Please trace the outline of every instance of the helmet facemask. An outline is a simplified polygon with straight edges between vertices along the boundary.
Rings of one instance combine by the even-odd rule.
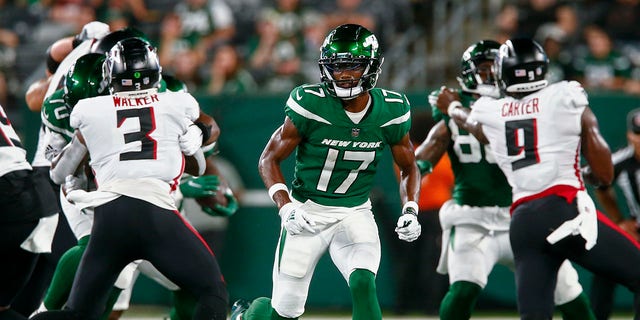
[[[499,43],[491,40],[482,40],[469,47],[464,53],[461,60],[461,70],[460,75],[457,79],[463,91],[477,94],[483,96],[488,96],[496,98],[500,96],[500,89],[498,85],[493,66],[494,60],[498,53]]]
[[[319,62],[321,73],[321,78],[323,82],[328,83],[329,91],[337,97],[342,99],[349,100],[375,87],[380,71],[380,65],[375,59],[353,58],[338,58],[334,59],[321,59]],[[350,71],[354,72],[357,70],[363,70],[359,79],[334,79],[334,72],[341,72]],[[352,84],[347,86],[341,84]]]

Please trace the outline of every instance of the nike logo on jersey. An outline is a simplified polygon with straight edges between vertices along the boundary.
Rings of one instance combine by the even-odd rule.
[[[382,141],[372,142],[350,141],[339,140],[329,139],[323,139],[322,143],[323,145],[343,147],[351,147],[365,149],[377,149],[382,145]]]
[[[302,97],[299,92],[300,91],[296,91],[295,94],[296,94],[296,98],[298,101],[302,99]]]

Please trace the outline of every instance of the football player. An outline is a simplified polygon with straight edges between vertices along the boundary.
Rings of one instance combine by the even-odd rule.
[[[58,208],[56,204],[56,196],[48,182],[48,178],[42,172],[33,170],[26,158],[26,153],[3,108],[0,105],[0,249],[2,253],[4,263],[0,264],[0,319],[27,319],[22,315],[11,309],[12,302],[27,283],[36,265],[39,253],[50,252],[53,239],[53,231],[56,225]]]
[[[589,107],[586,93],[577,81],[564,81],[549,85],[545,78],[548,64],[547,55],[538,43],[528,37],[508,40],[500,46],[495,64],[496,78],[505,96],[498,99],[483,96],[475,102],[470,110],[457,103],[438,104],[440,111],[454,119],[456,125],[473,134],[479,141],[490,144],[493,157],[512,187],[513,200],[509,235],[515,263],[518,310],[522,319],[551,319],[554,307],[554,294],[560,266],[568,259],[597,274],[624,285],[637,295],[640,291],[640,253],[638,244],[596,211],[595,206],[586,190],[580,169],[580,153],[591,167],[594,181],[608,186],[614,177],[610,149],[599,132],[597,119]],[[640,310],[640,300],[634,302],[635,311]]]
[[[69,122],[69,114],[78,101],[82,99],[108,94],[102,70],[105,54],[89,53],[80,58],[73,64],[65,78],[65,86],[46,99],[42,111],[43,122],[50,130],[58,143],[50,145],[49,150],[61,150],[71,139],[73,132]],[[38,311],[61,309],[66,300],[79,262],[88,242],[93,218],[91,214],[81,212],[71,204],[62,196],[60,200],[63,205],[65,214],[78,241],[77,245],[66,252],[59,263],[51,285]],[[238,209],[237,202],[224,179],[219,178],[219,173],[211,158],[207,156],[207,167],[204,175],[200,177],[189,177],[182,180],[179,187],[182,196],[199,199],[213,198],[210,206],[202,205],[203,211],[211,215],[229,216]],[[177,287],[163,276],[158,274],[155,268],[142,262],[141,267],[149,277],[156,280],[174,293],[175,296],[171,319],[190,319],[191,308],[194,304],[190,295],[179,292]],[[106,310],[107,315],[112,307],[119,313],[127,309],[132,288],[137,271],[133,271],[138,267],[137,263],[126,268],[113,289]],[[174,78],[163,75],[160,85],[159,91],[186,91],[184,84]],[[224,194],[225,204],[221,203],[215,193]],[[215,149],[209,148],[206,153],[211,153]],[[103,39],[108,40],[111,34]],[[119,293],[124,288],[125,292]]]
[[[232,319],[262,319],[273,314],[272,319],[296,319],[303,314],[310,282],[318,260],[327,251],[350,288],[353,304],[353,319],[371,320],[382,319],[375,286],[375,278],[381,258],[380,240],[369,196],[377,166],[384,150],[388,147],[400,171],[400,194],[403,206],[397,225],[396,232],[402,241],[415,241],[422,231],[417,219],[420,178],[408,132],[411,124],[409,102],[404,94],[375,87],[383,61],[376,36],[361,25],[344,24],[331,31],[322,44],[319,62],[322,83],[300,86],[292,90],[285,107],[285,121],[272,135],[259,160],[259,171],[270,196],[277,205],[282,223],[281,235],[274,262],[272,301],[265,298],[256,299],[249,309],[243,312],[246,305],[238,303],[232,314]],[[296,151],[295,174],[289,190],[279,164]]]
[[[205,168],[203,152],[200,148],[203,140],[202,129],[193,123],[199,116],[198,103],[190,94],[182,92],[157,92],[161,77],[156,51],[145,41],[135,38],[128,38],[117,43],[108,53],[105,67],[110,95],[80,100],[71,113],[70,122],[75,131],[74,138],[60,155],[51,172],[52,179],[57,182],[75,172],[84,158],[88,156],[98,187],[98,191],[88,192],[78,189],[67,189],[67,198],[81,208],[93,207],[95,211],[91,239],[83,256],[64,311],[48,311],[35,315],[33,319],[98,319],[107,301],[108,292],[122,269],[130,262],[140,259],[148,260],[173,282],[198,296],[193,319],[226,319],[227,292],[219,267],[211,251],[198,234],[178,213],[170,191],[176,188],[184,166],[184,155],[194,155],[198,160],[198,174],[202,174]]]
[[[499,263],[513,269],[513,256],[508,234],[510,219],[509,208],[512,196],[510,186],[491,154],[488,145],[483,145],[472,135],[458,126],[450,117],[439,111],[438,104],[448,105],[456,101],[469,109],[480,96],[499,98],[500,94],[492,69],[500,44],[491,40],[482,40],[468,47],[461,57],[461,71],[458,80],[461,89],[441,88],[428,95],[433,117],[437,122],[425,140],[416,150],[418,166],[423,174],[427,174],[446,152],[451,160],[455,181],[453,198],[444,204],[439,213],[443,233],[441,254],[438,271],[444,274],[449,274],[450,286],[440,305],[440,319],[470,319],[476,300],[487,283],[488,277],[495,264]],[[566,260],[559,270],[554,302],[563,315],[563,319],[595,319],[578,279],[577,272]]]

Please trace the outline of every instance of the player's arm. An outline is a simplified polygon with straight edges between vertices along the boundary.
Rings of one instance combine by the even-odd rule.
[[[460,98],[457,92],[443,87],[437,99],[437,106],[439,110],[450,117],[451,117],[458,127],[474,135],[478,141],[484,144],[488,144],[489,142],[482,130],[482,125],[478,122],[468,120],[471,109],[463,107],[460,101]]]
[[[391,152],[395,163],[398,167],[400,171],[400,196],[403,203],[402,213],[397,222],[395,230],[400,240],[411,242],[417,240],[421,233],[421,226],[417,219],[419,208],[417,202],[420,190],[420,173],[417,166],[413,147],[410,141],[409,134],[406,134],[400,141],[391,147]]]
[[[591,170],[591,178],[600,185],[607,186],[612,183],[614,172],[611,155],[611,152],[607,143],[600,133],[597,119],[589,107],[586,107],[581,118],[582,127],[581,138],[581,147],[582,153],[589,165]]]
[[[280,166],[283,161],[288,158],[298,145],[302,139],[297,129],[289,117],[286,117],[282,126],[277,129],[272,135],[261,155],[259,160],[258,169],[260,175],[266,188],[271,192],[270,188],[275,185],[286,186],[284,177]],[[272,198],[276,205],[280,208],[291,201],[286,189],[282,189],[273,192]]]
[[[429,132],[427,137],[415,151],[416,161],[421,174],[422,175],[429,174],[442,157],[446,151],[451,141],[451,137],[447,128],[444,120],[441,120],[433,126]]]
[[[30,84],[25,94],[25,100],[30,111],[35,112],[40,112],[43,104],[45,95],[49,86],[51,80],[51,76],[47,76],[36,81]]]
[[[53,182],[60,185],[64,183],[67,176],[74,174],[80,165],[86,158],[88,155],[88,151],[83,137],[79,130],[76,130],[75,134],[71,141],[52,162],[51,167],[50,176]]]
[[[391,152],[394,160],[400,171],[400,194],[402,202],[406,203],[410,201],[417,202],[419,197],[421,176],[417,166],[413,147],[410,141],[409,134],[406,134],[400,141],[391,147]]]
[[[216,121],[212,117],[200,110],[198,118],[193,122],[200,127],[203,132],[203,137],[206,139],[203,139],[203,147],[210,145],[215,142],[216,142],[220,134],[220,129]]]

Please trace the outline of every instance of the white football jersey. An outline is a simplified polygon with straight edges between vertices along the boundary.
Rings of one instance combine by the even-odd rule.
[[[199,117],[199,106],[195,98],[188,93],[180,92],[164,92],[132,97],[127,97],[114,95],[102,96],[80,100],[71,113],[70,123],[73,128],[79,129],[85,140],[90,156],[90,164],[95,173],[98,186],[115,179],[128,179],[155,178],[175,186],[184,169],[184,158],[179,145],[179,137],[187,130],[187,126]]]
[[[31,170],[31,166],[26,159],[26,151],[23,147],[19,138],[12,126],[2,106],[0,106],[0,176],[13,171],[26,169]]]
[[[63,80],[65,75],[78,58],[90,52],[91,46],[97,40],[93,39],[89,39],[84,41],[70,52],[61,62],[52,77],[44,97],[43,101],[49,97],[57,90],[63,86]],[[45,166],[49,167],[51,164],[45,155],[46,153],[47,142],[50,138],[51,132],[47,127],[41,125],[36,151],[32,162],[33,166]]]
[[[538,193],[556,185],[568,185],[578,188],[583,188],[583,181],[579,170],[580,152],[581,116],[588,103],[587,94],[578,82],[561,81],[520,99],[509,97],[498,99],[483,97],[473,105],[468,121],[476,121],[482,124],[484,133],[490,142],[491,148],[498,164],[506,176],[513,189],[513,201]]]

